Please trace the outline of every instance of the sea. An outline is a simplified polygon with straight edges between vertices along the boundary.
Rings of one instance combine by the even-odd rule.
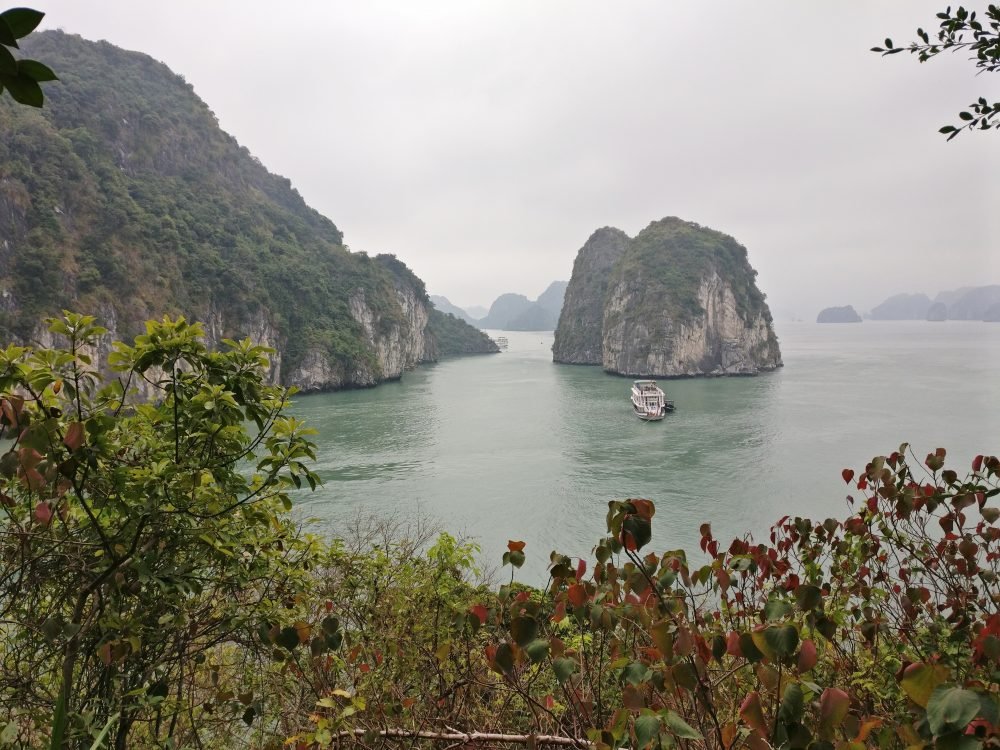
[[[431,524],[478,545],[483,569],[496,568],[509,540],[525,541],[527,560],[517,579],[534,584],[544,582],[551,551],[585,558],[605,532],[608,501],[644,497],[656,502],[651,550],[697,549],[700,524],[709,522],[716,537],[725,540],[748,533],[763,539],[774,522],[786,515],[823,519],[849,516],[856,489],[844,483],[842,469],[862,470],[871,457],[889,454],[908,442],[915,465],[940,446],[947,450],[947,465],[964,474],[976,453],[1000,454],[1000,324],[952,321],[942,323],[866,321],[860,324],[785,323],[776,325],[785,367],[753,377],[675,379],[659,381],[677,410],[658,423],[639,421],[629,403],[630,379],[605,373],[598,367],[553,364],[553,332],[487,332],[508,337],[509,348],[502,353],[449,359],[405,373],[401,380],[366,389],[295,397],[292,412],[317,430],[319,490],[296,494],[296,513],[317,532],[329,536],[347,535],[359,519],[381,518],[405,525]]]

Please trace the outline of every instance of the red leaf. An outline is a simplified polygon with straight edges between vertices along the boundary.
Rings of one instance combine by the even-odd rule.
[[[37,522],[43,525],[47,525],[51,522],[53,515],[52,510],[48,503],[43,501],[37,504],[34,511],[34,517]]]
[[[37,491],[43,488],[46,483],[44,476],[34,468],[28,468],[23,471],[23,480],[30,490]]]
[[[580,584],[574,584],[568,587],[567,594],[569,600],[571,604],[576,607],[582,606],[587,600],[587,592],[585,587]]]
[[[514,552],[523,551],[525,547],[526,543],[523,541],[519,541],[509,540],[507,544],[509,551]]]
[[[735,631],[731,631],[727,637],[727,645],[726,650],[728,654],[734,657],[742,658],[743,654],[740,645],[740,635]]]
[[[768,730],[764,717],[758,692],[754,691],[747,695],[739,710],[740,715],[747,725],[758,732],[766,734]]]
[[[972,469],[974,472],[978,472],[981,470],[984,458],[984,455],[977,455],[974,459],[972,463]]]
[[[810,671],[815,665],[817,661],[817,651],[813,640],[803,640],[798,657],[798,672],[803,673]]]
[[[630,499],[629,503],[636,509],[634,514],[646,520],[651,520],[652,517],[655,511],[654,505],[651,500],[641,499]]]
[[[576,580],[579,582],[583,577],[585,573],[587,568],[587,564],[585,560],[581,558],[578,563],[576,571]]]
[[[84,427],[82,423],[78,422],[74,422],[68,426],[63,442],[71,451],[75,451],[83,444],[84,436]]]
[[[486,607],[482,604],[478,604],[473,606],[469,611],[478,618],[481,624],[485,624],[488,616],[488,611]]]
[[[842,476],[845,482],[849,484],[852,480],[856,473],[851,469],[844,469],[842,472]]]
[[[845,719],[850,705],[850,699],[847,693],[837,688],[828,688],[823,691],[820,700],[820,736],[827,739],[831,738],[834,731]]]

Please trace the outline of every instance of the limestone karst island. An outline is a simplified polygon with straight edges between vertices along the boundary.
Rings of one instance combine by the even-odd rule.
[[[671,377],[709,375],[752,375],[782,366],[782,359],[767,303],[757,284],[744,247],[727,235],[672,216],[650,224],[633,239],[613,227],[597,230],[577,254],[553,345],[553,360],[558,363],[601,365],[606,372],[637,377]]]

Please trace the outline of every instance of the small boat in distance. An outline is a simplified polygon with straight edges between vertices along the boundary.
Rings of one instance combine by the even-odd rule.
[[[674,411],[674,402],[666,399],[663,390],[658,387],[654,380],[635,380],[631,389],[631,400],[636,416],[645,421],[655,421],[663,419],[666,413]]]
[[[509,348],[509,343],[508,338],[503,336],[499,336],[494,340],[497,346],[500,351],[505,351]]]

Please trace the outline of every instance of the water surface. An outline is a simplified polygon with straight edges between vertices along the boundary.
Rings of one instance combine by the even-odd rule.
[[[718,536],[764,531],[781,515],[843,516],[847,491],[839,473],[910,441],[919,457],[941,445],[947,448],[956,468],[965,468],[975,453],[1000,451],[1000,323],[867,322],[853,325],[786,324],[778,328],[785,368],[759,377],[673,380],[661,382],[678,409],[661,422],[645,423],[633,416],[628,398],[631,380],[602,373],[600,368],[552,364],[552,333],[503,332],[511,344],[506,353],[452,359],[405,374],[401,381],[366,390],[298,397],[293,410],[319,430],[321,490],[299,495],[300,508],[334,535],[359,511],[410,517],[421,514],[441,522],[450,532],[477,537],[488,561],[498,560],[509,538],[527,541],[526,579],[541,577],[550,550],[585,556],[603,532],[608,499],[645,496],[657,502],[653,541],[657,548],[696,547],[699,524],[709,520]]]

